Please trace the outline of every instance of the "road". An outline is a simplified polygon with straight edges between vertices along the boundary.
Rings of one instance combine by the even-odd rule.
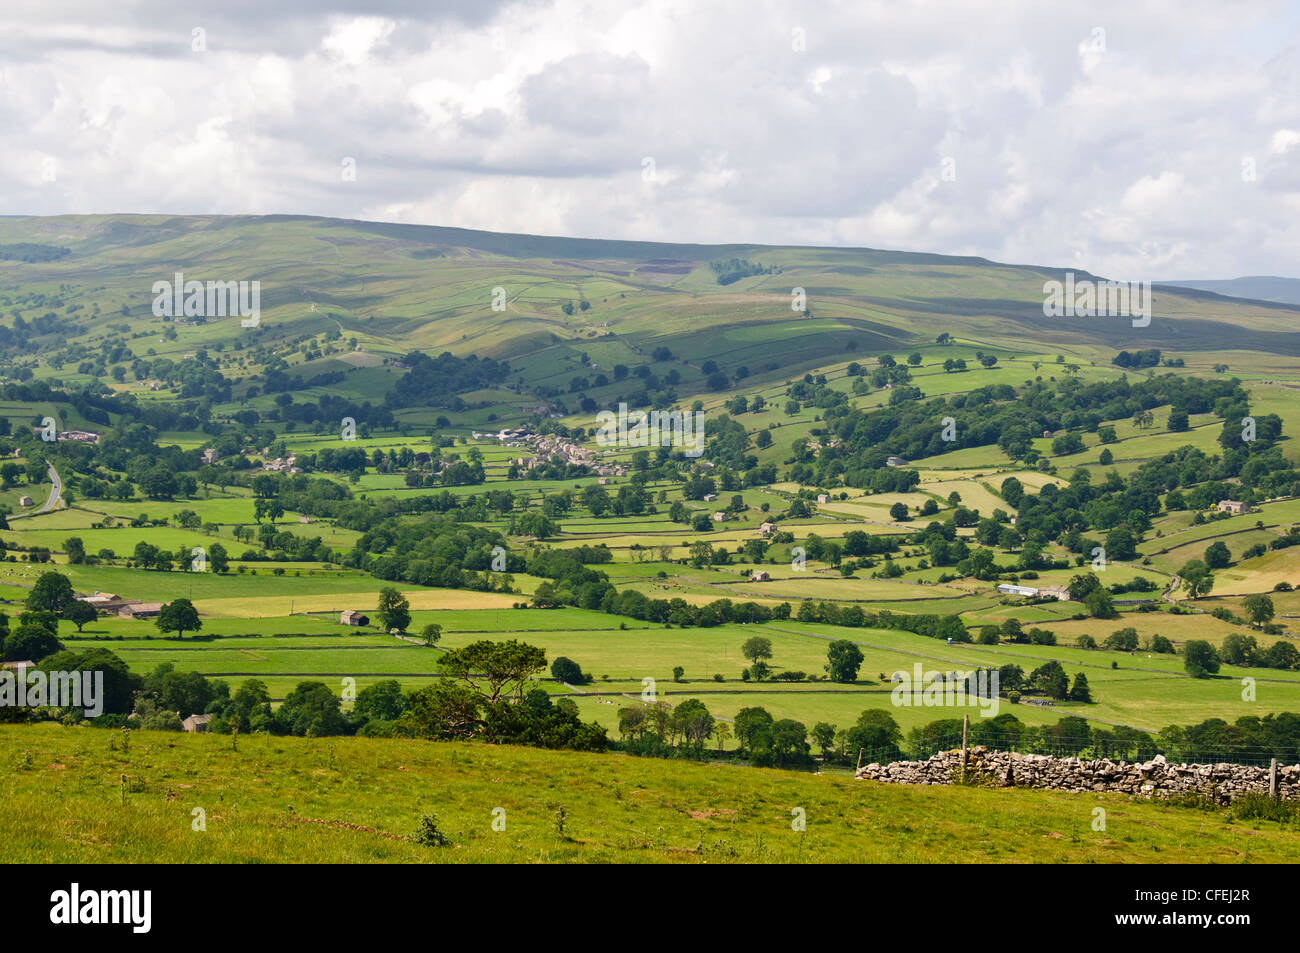
[[[40,509],[36,511],[36,514],[42,514],[57,508],[61,498],[62,486],[60,477],[52,464],[47,463],[48,473],[52,483],[52,488],[46,502]]]

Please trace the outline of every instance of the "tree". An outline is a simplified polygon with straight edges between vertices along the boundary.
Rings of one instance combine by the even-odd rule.
[[[62,617],[66,620],[75,624],[79,633],[83,630],[84,625],[97,619],[98,613],[94,606],[82,600],[75,599],[64,611]]]
[[[396,587],[385,587],[380,590],[380,594],[377,612],[381,625],[386,633],[395,631],[402,634],[406,632],[411,623],[411,618],[409,610],[409,602]]]
[[[1255,594],[1246,597],[1241,604],[1251,620],[1258,628],[1274,619],[1275,610],[1273,602],[1269,596],[1261,594]]]
[[[1029,680],[1031,687],[1055,699],[1066,699],[1069,694],[1069,682],[1068,677],[1059,662],[1051,661],[1036,669],[1031,673]]]
[[[70,537],[64,541],[63,547],[70,564],[81,564],[85,562],[86,553],[83,541],[80,537]]]
[[[74,592],[69,578],[59,572],[46,571],[38,578],[26,600],[26,604],[29,609],[59,613],[68,607],[75,598]]]
[[[1227,568],[1231,562],[1231,554],[1225,543],[1221,540],[1213,543],[1204,552],[1204,563],[1210,570]]]
[[[1202,560],[1191,560],[1178,572],[1190,596],[1194,599],[1209,593],[1214,584],[1214,576]]]
[[[524,683],[545,669],[546,663],[544,650],[515,640],[495,641],[482,640],[448,651],[437,664],[450,676],[464,680],[472,690],[489,703],[496,703],[507,688],[511,688],[518,699],[522,697]],[[481,678],[488,684],[486,690],[479,687],[475,680]]]
[[[820,748],[823,761],[829,763],[833,751],[836,732],[835,726],[826,722],[818,722],[811,728],[811,736],[815,744]]]
[[[854,726],[849,730],[847,738],[850,755],[862,749],[869,760],[883,763],[898,759],[901,754],[898,744],[902,739],[902,731],[889,713],[879,709],[869,709],[862,712]]]
[[[198,632],[203,627],[197,611],[192,602],[185,598],[179,598],[169,603],[163,605],[155,622],[156,626],[164,633],[176,631],[179,638],[183,638],[184,631]]]
[[[431,648],[440,639],[442,632],[442,625],[435,623],[429,623],[423,629],[421,633],[424,645]]]
[[[677,706],[673,713],[674,727],[686,741],[694,746],[697,751],[702,750],[705,741],[714,731],[715,719],[699,699],[688,699]]]
[[[864,659],[863,654],[857,645],[848,640],[837,640],[828,647],[828,662],[826,669],[832,680],[841,683],[852,683],[856,681],[859,669]]]
[[[739,710],[733,721],[733,731],[741,750],[752,747],[757,740],[770,729],[774,720],[766,710],[760,707],[747,707]]]
[[[395,720],[409,708],[409,701],[396,679],[387,679],[375,683],[361,690],[357,695],[354,706],[354,714],[363,716],[370,720],[391,721]]]
[[[1220,667],[1220,659],[1215,649],[1209,642],[1201,640],[1189,640],[1184,647],[1184,666],[1186,671],[1195,678],[1205,678],[1218,672]]]
[[[891,506],[889,512],[890,518],[896,522],[905,521],[908,519],[909,512],[905,503],[897,502]]]
[[[340,699],[322,682],[301,682],[284,700],[275,716],[276,723],[285,733],[306,737],[316,737],[343,734],[348,730],[347,720],[342,716]]]
[[[755,662],[772,658],[773,654],[771,640],[760,636],[755,636],[748,639],[742,644],[741,651],[743,656],[751,662]]]
[[[1118,616],[1118,612],[1114,609],[1112,596],[1108,590],[1099,588],[1090,593],[1083,601],[1085,606],[1093,617],[1103,619],[1110,619]]]
[[[1092,703],[1088,682],[1085,674],[1080,672],[1075,675],[1074,682],[1069,692],[1069,700],[1087,703]]]
[[[574,685],[586,684],[587,677],[582,671],[578,663],[564,656],[559,656],[552,662],[551,669],[552,676],[561,682]]]
[[[227,551],[223,545],[217,542],[213,542],[207,549],[207,557],[212,572],[217,573],[226,573],[229,569],[229,560]]]
[[[38,662],[54,653],[62,651],[63,647],[54,633],[43,625],[23,624],[4,639],[5,660],[10,661],[29,661]]]

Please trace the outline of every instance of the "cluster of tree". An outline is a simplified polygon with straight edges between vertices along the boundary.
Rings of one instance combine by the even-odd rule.
[[[386,519],[365,531],[342,560],[344,567],[364,569],[384,581],[403,581],[425,586],[509,592],[513,583],[512,573],[524,569],[524,558],[516,554],[507,554],[505,572],[492,572],[494,547],[505,547],[506,539],[498,532],[458,522],[441,515],[432,515],[418,520]]]
[[[497,386],[510,374],[509,364],[489,358],[480,359],[473,355],[461,358],[445,351],[435,359],[422,352],[414,351],[402,358],[407,370],[384,400],[388,407],[432,406],[453,409],[463,409],[464,403],[458,395],[467,391]]]
[[[1159,366],[1161,357],[1161,350],[1154,348],[1130,352],[1122,349],[1110,362],[1119,367],[1136,369]]]
[[[758,275],[779,273],[779,268],[775,266],[763,266],[757,262],[750,262],[743,259],[733,258],[729,260],[713,261],[709,263],[709,269],[715,276],[718,285],[727,285],[751,276]]]

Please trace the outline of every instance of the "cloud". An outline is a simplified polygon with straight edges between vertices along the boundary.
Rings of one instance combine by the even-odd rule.
[[[1262,0],[1221,8],[1162,0],[1142,5],[1106,0],[1075,11],[1018,0],[935,7],[929,3],[808,5],[780,0],[639,0],[613,5],[577,0],[427,3],[416,0],[233,0],[200,14],[163,0],[63,4],[57,18],[44,0],[11,0],[0,13],[1,200],[7,214],[86,212],[293,212],[595,237],[693,241],[846,244],[975,255],[1153,278],[1294,272],[1300,253],[1300,35],[1284,4]],[[341,175],[344,159],[355,160],[355,178]]]

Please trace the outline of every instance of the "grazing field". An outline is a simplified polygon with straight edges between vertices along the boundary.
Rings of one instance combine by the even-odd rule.
[[[1259,863],[1300,861],[1300,838],[1274,821],[1231,821],[1224,812],[1203,812],[1110,795],[1075,795],[1019,790],[911,787],[855,781],[848,777],[483,745],[355,739],[238,738],[135,732],[125,752],[114,732],[0,726],[0,823],[8,833],[0,848],[3,863],[133,863],[619,862],[1164,863]],[[413,837],[423,815],[434,815],[450,846],[422,846]],[[1106,809],[1106,831],[1092,830],[1096,806]],[[796,809],[802,810],[807,829],[793,830]],[[204,830],[195,830],[197,808],[202,810]]]

